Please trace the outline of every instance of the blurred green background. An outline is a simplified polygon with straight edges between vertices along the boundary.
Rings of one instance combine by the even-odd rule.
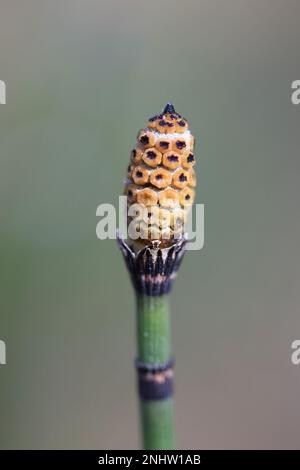
[[[299,172],[299,128],[300,108],[291,104],[291,82],[300,78],[299,42],[300,4],[297,0],[184,0],[105,0],[20,1],[2,0],[0,22],[0,79],[7,81],[7,105],[0,105],[0,209],[1,221],[0,338],[7,342],[7,365],[0,367],[0,448],[138,448],[138,419],[133,362],[135,354],[135,318],[133,294],[121,255],[114,241],[99,241],[96,237],[96,207],[103,202],[117,203],[129,156],[138,129],[169,100],[188,119],[197,140],[198,202],[205,203],[205,248],[201,251],[187,253],[172,298],[173,349],[176,354],[176,397],[178,448],[299,448],[299,417],[300,367],[291,365],[291,342],[300,337]]]

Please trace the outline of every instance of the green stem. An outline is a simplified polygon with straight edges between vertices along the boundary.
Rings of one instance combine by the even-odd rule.
[[[138,350],[138,360],[144,363],[151,365],[163,364],[169,361],[171,348],[170,331],[169,300],[167,295],[154,297],[149,296],[137,295],[137,328]],[[175,448],[174,414],[173,407],[173,398],[166,398],[168,399],[140,401],[144,449],[152,450],[171,450]]]

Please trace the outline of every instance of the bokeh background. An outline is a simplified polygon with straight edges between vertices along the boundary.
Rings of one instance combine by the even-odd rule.
[[[134,449],[139,446],[135,378],[132,361],[135,355],[135,323],[134,298],[123,261],[114,241],[99,241],[96,237],[96,207],[103,202],[117,203],[129,155],[138,129],[169,100],[179,112],[186,116],[197,139],[198,202],[205,203],[205,246],[202,251],[187,253],[172,298],[173,348],[176,355],[176,401],[178,448],[299,448],[300,404],[300,366],[291,365],[291,342],[300,337],[299,172],[299,130],[300,108],[291,104],[291,81],[299,79],[300,3],[296,0],[159,0],[91,0],[33,1],[2,0],[0,22],[0,79],[7,81],[7,104],[0,106],[0,257],[0,336],[7,344],[7,366],[0,366],[0,448]]]

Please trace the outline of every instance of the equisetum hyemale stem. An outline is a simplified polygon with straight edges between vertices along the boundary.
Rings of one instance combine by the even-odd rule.
[[[137,294],[137,324],[138,356],[137,365],[139,373],[139,391],[141,399],[141,414],[142,428],[144,431],[144,446],[148,449],[174,449],[175,445],[175,433],[172,391],[173,393],[173,379],[172,362],[170,359],[170,331],[169,302],[168,295],[154,297],[141,294]],[[148,370],[146,364],[159,365],[155,375]]]
[[[167,104],[162,113],[149,119],[148,126],[139,133],[136,146],[132,153],[125,183],[128,211],[127,218],[128,236],[126,240],[118,235],[118,240],[136,293],[137,335],[137,355],[136,364],[141,415],[141,422],[144,448],[154,450],[175,450],[175,434],[173,396],[173,361],[171,353],[169,294],[185,251],[186,243],[184,228],[187,214],[194,200],[196,180],[193,167],[195,162],[193,151],[194,147],[194,139],[188,128],[187,121],[179,115],[171,104]]]

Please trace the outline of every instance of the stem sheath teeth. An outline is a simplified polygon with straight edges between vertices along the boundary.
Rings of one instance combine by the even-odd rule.
[[[159,296],[164,295],[170,292],[178,270],[184,255],[186,246],[186,238],[183,237],[170,247],[164,248],[159,248],[156,246],[149,245],[136,252],[118,233],[118,242],[121,250],[134,287],[137,292],[149,296]]]

